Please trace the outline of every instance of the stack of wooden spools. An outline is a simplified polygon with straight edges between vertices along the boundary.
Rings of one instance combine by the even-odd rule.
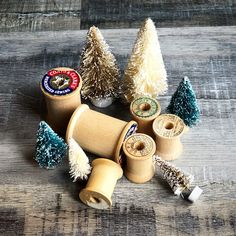
[[[149,97],[137,97],[130,105],[130,111],[134,120],[128,122],[117,119],[90,109],[88,105],[81,104],[80,92],[82,81],[78,73],[69,68],[57,68],[48,72],[41,84],[41,89],[45,97],[48,111],[47,120],[54,130],[61,133],[66,129],[66,140],[73,138],[84,150],[95,154],[102,158],[96,159],[92,162],[92,172],[85,188],[80,193],[80,199],[86,204],[94,208],[105,209],[112,205],[111,197],[117,181],[123,174],[123,170],[126,177],[131,181],[135,183],[143,183],[150,180],[154,176],[155,168],[153,162],[153,155],[156,154],[166,160],[175,160],[181,153],[183,148],[180,139],[185,131],[185,123],[178,117],[171,114],[160,114],[161,108],[158,101]]]

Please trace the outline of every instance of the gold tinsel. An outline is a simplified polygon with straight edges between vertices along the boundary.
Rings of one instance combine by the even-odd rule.
[[[138,33],[137,38],[130,57],[125,71],[123,83],[122,88],[124,91],[124,98],[127,102],[131,102],[135,97],[140,96],[150,96],[154,98],[165,93],[168,87],[167,82],[167,76],[161,52],[156,29],[153,22],[150,18],[145,21],[143,25],[140,29]]]
[[[82,78],[83,82],[81,93],[84,98],[95,98],[116,97],[119,92],[119,86],[118,82],[119,74],[119,70],[114,55],[110,52],[109,47],[105,41],[100,31],[97,27],[93,26],[89,30],[87,36],[87,40],[81,56],[80,65],[79,71]]]

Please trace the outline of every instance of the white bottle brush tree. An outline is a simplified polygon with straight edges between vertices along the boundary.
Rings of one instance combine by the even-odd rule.
[[[124,78],[122,87],[124,94],[124,98],[126,102],[131,102],[135,98],[139,96],[148,96],[156,98],[160,95],[162,95],[166,92],[168,87],[167,82],[167,76],[160,47],[156,29],[154,24],[152,20],[149,18],[147,18],[138,33],[137,38],[135,43],[124,74]]]
[[[119,84],[118,80],[120,75],[116,60],[114,56],[109,49],[108,45],[105,41],[100,31],[97,27],[93,26],[89,30],[87,36],[87,40],[81,56],[79,73],[80,72],[83,82],[81,93],[84,98],[89,98],[93,104],[100,107],[104,107],[111,104],[113,98],[117,97],[119,93]]]
[[[72,138],[70,138],[69,141],[69,155],[70,173],[71,176],[74,180],[74,182],[79,179],[84,180],[82,179],[87,179],[87,178],[91,171],[91,166],[90,166],[88,157],[76,141]]]

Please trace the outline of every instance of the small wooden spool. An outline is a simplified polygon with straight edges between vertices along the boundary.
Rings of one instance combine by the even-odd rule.
[[[95,159],[92,163],[92,171],[86,186],[80,193],[79,196],[82,202],[87,205],[94,208],[101,209],[106,209],[112,206],[112,201],[111,197],[113,193],[117,180],[121,178],[123,174],[122,168],[116,163],[110,160],[102,158],[97,158],[99,159]]]
[[[137,183],[143,183],[148,181],[152,178],[154,174],[154,170],[155,170],[152,158],[156,150],[156,145],[153,139],[149,136],[145,134],[137,133],[136,133],[127,138],[123,145],[123,150],[126,156],[125,175],[130,181]]]
[[[80,92],[82,84],[82,81],[80,76],[77,72],[70,68],[60,67],[61,68],[56,68],[49,71],[47,73],[43,78],[40,84],[41,91],[44,95],[47,107],[47,115],[46,119],[49,124],[56,132],[63,133],[66,128],[70,118],[75,109],[81,104]]]
[[[135,99],[134,99],[130,105],[130,110],[131,114],[135,121],[137,121],[138,125],[138,132],[147,134],[154,138],[155,138],[152,127],[152,124],[155,118],[160,114],[161,110],[161,108],[159,102],[155,99],[148,97],[140,97]]]
[[[175,115],[171,114],[162,114],[155,119],[153,123],[153,130],[156,136],[156,143],[157,149],[156,154],[165,160],[173,160],[179,157],[182,152],[183,148],[180,138],[185,131],[185,125],[182,119]]]
[[[135,132],[137,128],[137,123],[134,121],[126,122],[103,114],[89,109],[88,105],[82,104],[76,110],[73,114],[71,118],[67,130],[66,137],[67,143],[70,138],[74,138],[83,149],[87,151],[95,154],[99,156],[104,157],[110,158],[114,160],[118,163],[121,163],[122,159],[122,145],[125,139]]]

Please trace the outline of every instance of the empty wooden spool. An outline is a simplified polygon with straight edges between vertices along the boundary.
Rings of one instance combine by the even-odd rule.
[[[125,176],[131,181],[137,183],[142,183],[146,182],[152,178],[154,174],[154,170],[155,170],[152,158],[156,150],[156,146],[154,140],[149,136],[145,134],[137,133],[132,135],[126,139],[123,145],[123,150],[125,154],[126,158],[125,172]]]
[[[131,114],[135,121],[137,121],[138,125],[138,132],[147,134],[154,138],[155,136],[153,132],[152,125],[153,122],[156,117],[160,114],[161,110],[161,108],[159,102],[155,99],[148,97],[139,97],[135,99],[134,99],[130,105],[130,110]]]
[[[156,136],[156,143],[157,149],[156,154],[165,160],[173,160],[179,157],[182,152],[183,148],[180,138],[185,131],[185,125],[182,119],[175,115],[171,114],[162,114],[155,119],[153,123],[153,130]]]
[[[56,68],[49,71],[47,73],[43,78],[40,84],[41,90],[44,95],[46,103],[47,109],[47,115],[46,119],[50,126],[56,131],[60,133],[64,132],[66,128],[70,118],[75,109],[81,104],[80,92],[82,84],[82,81],[80,76],[77,72],[70,68],[60,67],[61,68]]]
[[[101,113],[95,111],[90,109],[88,105],[82,104],[76,109],[71,118],[69,122],[67,130],[66,137],[67,143],[70,138],[74,138],[84,150],[88,151],[102,157],[110,158],[114,160],[118,163],[121,161],[122,155],[122,145],[125,139],[136,131],[137,125],[135,121],[126,122]]]
[[[113,193],[117,180],[121,178],[123,174],[122,168],[116,163],[110,160],[102,158],[98,158],[100,159],[95,159],[92,163],[92,171],[87,183],[86,187],[80,192],[79,196],[82,202],[87,205],[94,208],[100,209],[104,209],[108,208],[112,206],[112,201],[111,197]]]

